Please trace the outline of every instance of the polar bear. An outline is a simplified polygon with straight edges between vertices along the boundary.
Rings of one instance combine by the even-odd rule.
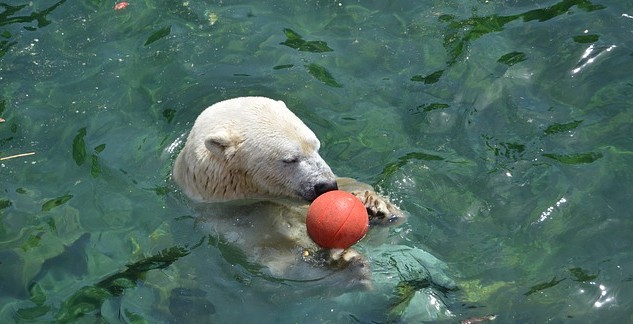
[[[202,112],[196,120],[181,151],[177,157],[173,167],[172,177],[186,195],[193,201],[200,216],[198,224],[221,239],[241,249],[250,262],[264,267],[270,276],[285,279],[310,279],[328,277],[347,287],[357,285],[370,286],[369,268],[364,258],[354,250],[321,250],[307,235],[305,220],[308,204],[321,194],[334,189],[345,190],[357,196],[367,207],[371,225],[397,223],[404,215],[394,204],[375,192],[369,185],[347,178],[337,178],[319,154],[320,143],[316,136],[283,102],[263,97],[240,97],[216,103]]]

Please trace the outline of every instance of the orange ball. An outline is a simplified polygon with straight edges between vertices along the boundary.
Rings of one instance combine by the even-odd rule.
[[[306,220],[307,232],[314,242],[324,248],[340,248],[344,249],[350,247],[364,237],[368,229],[368,216],[365,205],[355,196],[350,193],[338,190],[334,190],[325,193],[316,198],[309,207]]]

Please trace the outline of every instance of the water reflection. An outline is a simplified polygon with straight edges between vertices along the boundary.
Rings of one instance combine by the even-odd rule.
[[[577,74],[583,70],[591,64],[595,62],[596,59],[604,54],[609,52],[616,48],[616,45],[597,47],[596,44],[591,44],[583,53],[575,68],[571,72],[572,76],[573,75]]]
[[[614,296],[608,294],[609,289],[604,285],[602,284],[597,284],[597,285],[600,290],[600,295],[593,305],[594,307],[599,308],[603,307],[605,305],[615,300]],[[596,283],[592,282],[593,285],[596,285]]]
[[[567,203],[567,199],[565,197],[561,197],[556,203],[549,207],[541,213],[537,221],[535,221],[535,225],[537,223],[541,223],[547,220],[556,209],[560,209],[563,205]]]

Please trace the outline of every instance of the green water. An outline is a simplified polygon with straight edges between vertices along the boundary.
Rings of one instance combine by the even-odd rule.
[[[113,0],[11,1],[0,4],[0,118],[0,159],[27,152],[33,154],[0,161],[0,323],[65,321],[72,322],[382,322],[388,319],[377,304],[326,296],[327,287],[311,287],[311,294],[299,283],[276,282],[254,270],[237,252],[193,229],[192,210],[168,180],[174,149],[201,110],[215,102],[236,96],[261,95],[284,100],[315,132],[322,142],[322,154],[336,173],[373,184],[411,215],[404,225],[367,237],[367,241],[394,241],[429,252],[446,263],[459,289],[441,294],[453,315],[449,322],[495,313],[500,323],[587,322],[622,323],[633,321],[633,221],[631,217],[633,142],[633,3],[624,0],[500,1],[131,1],[127,8],[115,12]],[[371,244],[361,242],[358,248],[371,256]]]

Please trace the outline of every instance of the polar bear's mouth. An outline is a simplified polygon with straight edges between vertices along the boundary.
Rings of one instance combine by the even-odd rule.
[[[312,202],[314,200],[320,195],[333,190],[338,190],[338,186],[335,180],[330,182],[320,182],[316,184],[310,189],[301,194],[302,197],[308,201]]]

